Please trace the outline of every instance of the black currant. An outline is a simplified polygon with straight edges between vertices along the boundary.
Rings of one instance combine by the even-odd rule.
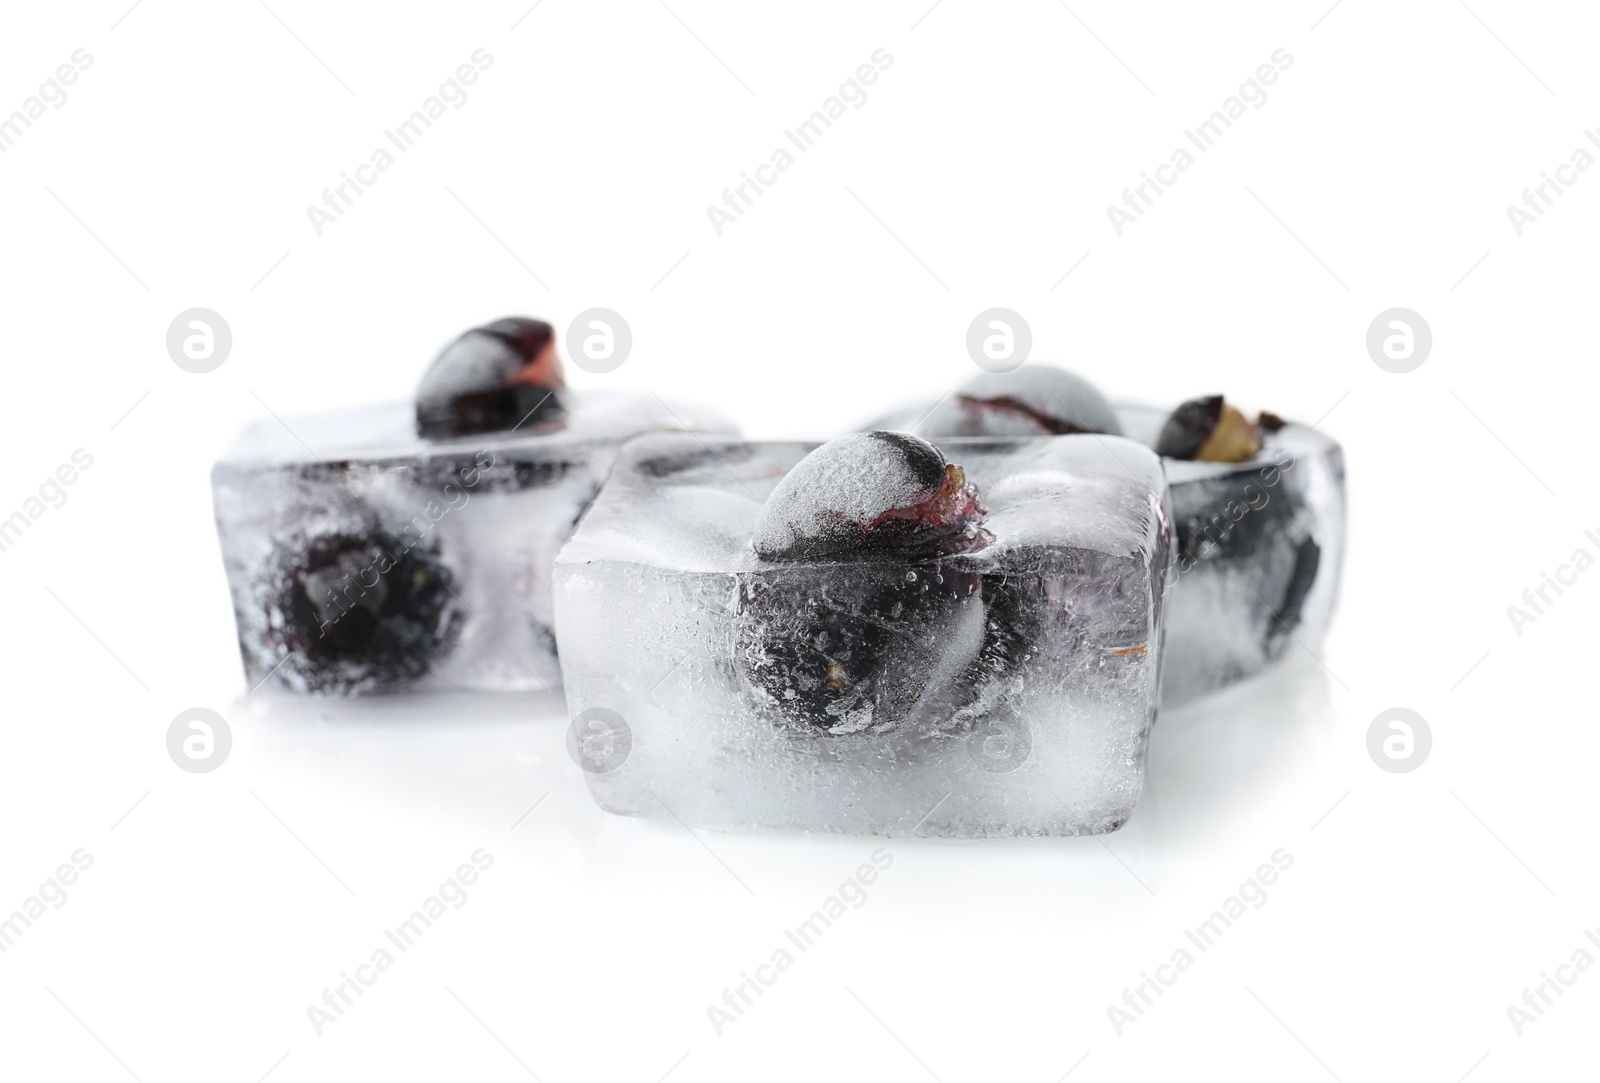
[[[453,576],[434,551],[412,546],[377,529],[319,534],[283,552],[275,568],[276,589],[268,611],[269,623],[287,656],[282,668],[285,679],[302,686],[305,691],[339,694],[400,691],[424,676],[453,648],[463,617],[453,602]]]
[[[1027,365],[1011,373],[982,373],[970,379],[932,411],[916,431],[935,437],[970,436],[1018,437],[1090,433],[1121,435],[1121,426],[1111,405],[1093,385],[1070,371],[1049,365]]]
[[[463,333],[440,353],[424,375],[416,394],[416,414],[419,433],[430,438],[447,438],[511,430],[526,425],[550,424],[563,416],[564,371],[556,349],[554,329],[546,322],[511,316]]]
[[[924,440],[903,434],[876,432],[846,435],[821,446],[794,467],[769,497],[757,522],[752,541],[760,566],[741,583],[735,654],[741,670],[787,723],[836,735],[889,729],[909,718],[937,688],[953,679],[978,649],[982,634],[981,578],[962,557],[987,543],[979,495],[960,469]]]
[[[1250,461],[1260,453],[1262,446],[1262,424],[1251,421],[1219,395],[1188,400],[1174,410],[1164,425],[1154,450],[1164,457],[1186,460],[1235,463]],[[1275,423],[1280,429],[1283,423],[1274,415],[1262,414],[1268,428]]]

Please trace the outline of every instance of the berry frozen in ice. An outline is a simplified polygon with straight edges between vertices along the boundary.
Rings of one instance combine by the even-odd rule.
[[[1266,659],[1276,658],[1303,620],[1305,607],[1322,566],[1323,548],[1313,534],[1305,513],[1303,499],[1289,492],[1269,493],[1257,486],[1251,486],[1265,501],[1247,506],[1240,494],[1247,490],[1236,478],[1219,480],[1214,496],[1194,504],[1177,522],[1181,576],[1191,574],[1190,570],[1225,569],[1213,575],[1248,575],[1254,585],[1236,593],[1264,617],[1262,632]]]
[[[947,463],[942,453],[923,439],[903,433],[877,431],[840,436],[816,448],[789,472],[766,501],[754,529],[753,542],[757,555],[767,561],[822,560],[888,556],[910,559],[967,551],[982,543],[982,509],[977,492],[959,465]]]
[[[988,542],[979,495],[962,470],[925,441],[904,434],[875,432],[848,435],[823,444],[794,467],[769,497],[755,526],[753,545],[762,562],[743,587],[736,657],[745,675],[764,692],[786,722],[837,734],[888,730],[912,715],[925,698],[976,654],[982,633],[981,575],[963,565],[960,556]]]
[[[1295,549],[1295,558],[1281,602],[1273,613],[1273,621],[1267,633],[1269,651],[1297,628],[1301,622],[1305,603],[1315,583],[1321,562],[1321,547],[1313,537],[1305,537]]]
[[[1052,365],[1031,364],[1009,373],[981,373],[968,380],[947,400],[939,404],[917,430],[936,437],[965,436],[1019,437],[1089,433],[1121,435],[1121,426],[1109,402],[1090,382],[1069,371]]]
[[[523,317],[508,317],[463,333],[440,353],[423,377],[416,395],[418,430],[424,436],[444,438],[510,430],[526,424],[541,424],[559,419],[563,413],[564,373],[551,324]]]
[[[952,563],[936,561],[908,566],[884,561],[863,566],[815,565],[759,570],[750,576],[741,593],[736,657],[745,676],[763,691],[777,714],[789,724],[837,735],[890,729],[915,713],[919,706],[972,660],[981,639],[983,614],[979,574]]]
[[[876,494],[840,511],[841,485],[812,502],[797,480],[851,477],[835,445],[814,454],[838,470],[799,466],[814,443],[707,440],[684,433],[641,437],[618,462],[607,485],[558,559],[553,577],[567,699],[575,718],[600,706],[626,715],[636,740],[621,771],[586,776],[595,801],[612,813],[678,818],[698,830],[763,827],[895,837],[1035,836],[1109,831],[1124,823],[1139,796],[1159,683],[1172,552],[1170,493],[1159,457],[1134,441],[1092,437],[933,441],[943,458],[913,442],[891,444],[862,434],[844,446],[895,482],[909,479],[906,498]],[[823,516],[859,524],[920,503],[952,462],[981,497],[982,547],[931,557],[851,545]],[[870,493],[878,478],[861,470]]]
[[[1261,425],[1251,421],[1219,395],[1191,399],[1176,408],[1163,427],[1156,445],[1156,452],[1165,457],[1186,460],[1233,463],[1245,462],[1255,458],[1262,448]],[[1264,414],[1268,426],[1279,421],[1274,415]]]
[[[1233,588],[1233,594],[1248,601],[1251,614],[1263,617],[1263,658],[1276,658],[1303,618],[1305,605],[1317,581],[1323,555],[1303,492],[1280,479],[1296,462],[1277,435],[1291,424],[1273,413],[1262,412],[1254,425],[1216,396],[1182,404],[1167,422],[1156,449],[1165,456],[1217,463],[1250,464],[1260,456],[1269,437],[1272,465],[1258,471],[1249,464],[1208,476],[1189,478],[1174,489],[1180,570],[1222,577],[1249,575],[1243,590]]]
[[[435,553],[406,543],[375,528],[364,531],[321,534],[286,550],[277,567],[278,588],[268,616],[286,648],[285,676],[309,691],[336,693],[399,691],[422,677],[454,646],[462,616],[451,603],[453,577]]]

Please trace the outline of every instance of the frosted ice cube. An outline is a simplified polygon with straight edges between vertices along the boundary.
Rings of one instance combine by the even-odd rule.
[[[1126,439],[1073,436],[1031,441],[948,440],[938,446],[982,494],[988,540],[974,549],[926,558],[761,560],[752,542],[767,498],[816,445],[709,439],[662,434],[633,441],[555,565],[555,612],[567,698],[575,729],[597,749],[584,763],[591,792],[603,809],[624,814],[669,816],[705,828],[775,827],[862,834],[967,837],[1102,833],[1125,823],[1139,796],[1162,659],[1162,614],[1174,544],[1159,459]]]
[[[256,423],[248,428],[212,470],[214,507],[247,680],[251,687],[340,695],[419,690],[516,690],[554,687],[558,681],[549,579],[553,558],[596,493],[624,441],[644,431],[690,427],[727,434],[736,430],[716,413],[631,392],[581,389],[561,392],[564,410],[511,431],[440,440],[419,439],[413,406],[406,402]]]
[[[1236,464],[1163,460],[1174,510],[1179,556],[1167,619],[1167,656],[1163,671],[1162,703],[1176,706],[1255,674],[1295,649],[1318,653],[1336,605],[1345,542],[1345,474],[1342,450],[1336,440],[1292,422],[1275,432],[1265,432],[1262,453],[1250,462]],[[942,433],[1014,435],[1027,419],[962,406],[947,399],[912,403],[865,426],[911,432],[937,440]],[[1153,449],[1169,412],[1136,406],[1115,407],[1118,430]],[[1090,408],[1071,401],[1072,414],[1087,414]],[[1028,372],[1030,365],[1014,374],[990,379],[1010,379]]]
[[[1342,450],[1336,441],[1305,426],[1291,423],[1264,435],[1263,451],[1252,461],[1235,464],[1163,459],[1170,486],[1179,543],[1178,576],[1167,618],[1168,656],[1164,674],[1163,703],[1177,705],[1255,674],[1294,650],[1318,654],[1335,609],[1345,545],[1345,471]],[[1123,406],[1118,413],[1129,436],[1153,445],[1167,414],[1154,410]]]

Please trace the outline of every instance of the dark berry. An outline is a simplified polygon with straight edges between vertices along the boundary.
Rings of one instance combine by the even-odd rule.
[[[1295,550],[1295,558],[1283,596],[1273,615],[1274,619],[1268,630],[1269,651],[1273,640],[1285,638],[1299,626],[1305,602],[1315,584],[1321,561],[1321,548],[1313,538],[1306,537]]]
[[[746,677],[765,694],[780,718],[791,724],[835,734],[886,730],[904,721],[976,653],[982,634],[981,576],[964,565],[961,555],[987,543],[978,495],[961,470],[927,442],[903,434],[876,432],[843,436],[819,447],[794,467],[769,497],[755,528],[753,545],[762,563],[742,584],[735,659]]]
[[[1262,446],[1261,428],[1224,400],[1222,395],[1191,399],[1176,408],[1164,425],[1154,450],[1164,457],[1186,460],[1235,463],[1249,461],[1258,455]]]
[[[416,410],[419,433],[430,438],[446,438],[510,430],[525,425],[547,424],[559,420],[564,411],[561,392],[565,379],[551,324],[522,317],[509,317],[466,332],[441,351],[424,376],[416,394]]]
[[[764,504],[752,537],[756,554],[765,561],[846,560],[879,557],[906,559],[926,558],[970,550],[987,540],[981,526],[984,512],[976,489],[966,480],[962,467],[947,463],[942,453],[926,441],[909,434],[880,431],[839,436],[812,451],[786,475]]]
[[[285,553],[277,566],[277,589],[267,617],[288,656],[281,669],[284,679],[306,691],[341,694],[402,690],[424,676],[454,645],[463,618],[453,603],[453,576],[432,551],[407,546],[400,540],[374,531],[321,534]]]
[[[948,561],[911,565],[887,564],[805,566],[757,571],[749,576],[741,591],[737,660],[746,677],[764,692],[772,709],[790,725],[837,735],[888,730],[912,716],[923,702],[967,664],[976,651],[983,630],[979,575]]]
[[[928,416],[916,431],[935,437],[970,436],[1016,437],[1092,433],[1120,435],[1121,426],[1112,407],[1093,385],[1070,371],[1049,365],[1027,365],[1011,373],[982,373],[970,379]]]
[[[994,692],[1030,664],[1041,649],[1072,655],[1089,645],[1103,658],[1147,656],[1151,626],[1141,615],[1143,607],[1128,604],[1127,591],[1140,589],[1140,575],[1127,558],[1084,549],[1030,545],[1009,550],[1002,565],[986,570],[981,588],[987,621],[981,650],[959,684],[964,696],[956,722],[964,723],[964,715],[979,721],[998,710]],[[1095,642],[1088,642],[1086,628],[1097,628]],[[1121,617],[1118,623],[1107,620],[1112,613]]]
[[[1316,582],[1321,563],[1321,547],[1312,535],[1305,494],[1287,479],[1271,485],[1262,483],[1259,471],[1247,468],[1214,478],[1191,479],[1173,487],[1174,521],[1178,543],[1179,578],[1205,572],[1238,576],[1255,596],[1243,595],[1250,605],[1264,607],[1264,638],[1268,657],[1275,656],[1301,621],[1306,600]]]
[[[1214,561],[1233,562],[1242,565],[1260,559],[1263,552],[1300,529],[1303,498],[1291,484],[1263,485],[1258,471],[1247,467],[1212,478],[1193,478],[1172,487],[1172,495],[1180,571]]]

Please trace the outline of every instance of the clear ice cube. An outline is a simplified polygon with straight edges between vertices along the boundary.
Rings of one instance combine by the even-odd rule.
[[[1076,436],[1024,441],[953,439],[937,445],[981,492],[990,540],[975,550],[921,560],[761,561],[751,543],[764,501],[814,444],[749,442],[656,434],[632,442],[555,566],[555,613],[575,748],[596,801],[612,813],[673,817],[700,828],[788,828],[857,834],[974,837],[1103,833],[1122,826],[1139,797],[1162,660],[1162,613],[1174,550],[1161,464],[1151,451],[1125,439]],[[839,657],[851,661],[849,685],[834,668]]]
[[[1168,654],[1163,679],[1163,703],[1176,706],[1251,676],[1294,651],[1317,654],[1334,614],[1343,559],[1345,527],[1345,472],[1342,450],[1336,441],[1305,426],[1292,423],[1265,433],[1262,451],[1253,461],[1238,464],[1163,460],[1170,487],[1178,540],[1178,568],[1167,619]],[[1154,410],[1122,406],[1118,412],[1127,435],[1153,445],[1167,414]]]
[[[1170,488],[1179,553],[1167,619],[1167,655],[1163,671],[1162,704],[1178,706],[1256,674],[1294,651],[1318,654],[1335,610],[1345,543],[1345,473],[1342,450],[1336,440],[1292,422],[1264,436],[1263,451],[1251,462],[1236,464],[1163,460]],[[867,427],[912,432],[934,440],[938,432],[972,432],[970,417],[948,401],[917,403],[875,420]],[[1117,427],[1128,437],[1153,448],[1169,412],[1135,406],[1115,406]]]
[[[550,566],[626,440],[649,430],[693,428],[725,434],[737,431],[716,413],[631,392],[581,389],[561,392],[566,411],[557,418],[529,423],[514,431],[440,440],[420,439],[413,407],[406,402],[254,423],[212,469],[214,509],[249,687],[338,696],[420,690],[517,690],[555,688],[559,680],[550,589]]]

